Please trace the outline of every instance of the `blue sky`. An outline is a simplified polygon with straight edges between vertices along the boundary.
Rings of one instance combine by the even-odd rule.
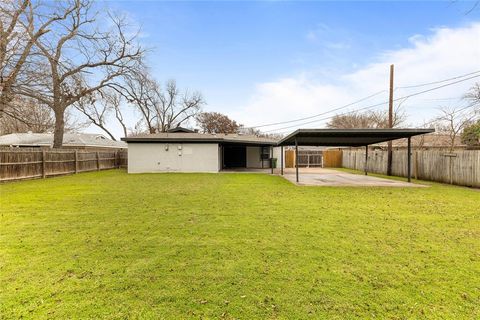
[[[148,61],[156,78],[161,81],[176,79],[179,86],[202,92],[208,104],[206,110],[223,112],[239,120],[248,126],[271,121],[281,121],[329,110],[337,100],[341,103],[355,100],[386,86],[388,79],[388,63],[396,63],[400,59],[398,86],[438,80],[444,77],[480,70],[480,60],[466,61],[464,65],[450,65],[448,70],[412,77],[416,62],[406,57],[408,51],[423,50],[440,36],[443,30],[454,32],[460,29],[475,29],[465,31],[470,38],[471,51],[465,55],[475,57],[480,51],[480,41],[477,37],[476,23],[480,20],[480,10],[465,14],[474,2],[390,2],[287,2],[277,1],[255,2],[173,2],[151,1],[108,2],[108,6],[124,12],[142,28],[142,42],[153,50],[149,53]],[[421,112],[416,112],[414,106],[408,112],[412,120],[427,119],[434,111],[434,105]],[[360,88],[355,82],[361,81],[358,75],[370,71],[374,85]],[[296,101],[295,94],[300,94],[296,106],[275,107],[278,101]],[[461,95],[467,86],[457,92],[439,92],[433,97]],[[385,72],[382,76],[377,70],[379,64],[385,64]],[[426,70],[442,68],[442,61],[435,61],[437,68],[433,66]],[[463,59],[462,46],[460,46],[457,59]],[[402,72],[411,66],[413,70],[408,70],[409,76]],[[459,41],[468,41],[457,34]],[[282,95],[291,92],[288,98]],[[452,59],[451,55],[442,59]]]

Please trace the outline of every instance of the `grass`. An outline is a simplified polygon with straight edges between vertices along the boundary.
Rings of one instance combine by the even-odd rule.
[[[383,318],[471,319],[480,317],[480,191],[435,184],[428,188],[386,188],[298,187],[278,177],[260,174],[154,174],[128,175],[124,171],[112,170],[43,180],[27,181],[0,185],[0,318],[103,318],[107,319],[148,318],[180,319],[191,318],[291,319],[320,318],[330,319]]]

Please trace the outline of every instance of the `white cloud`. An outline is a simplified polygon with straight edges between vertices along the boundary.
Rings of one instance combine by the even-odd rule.
[[[245,106],[231,113],[232,117],[247,125],[254,125],[279,121],[286,121],[327,111],[378,91],[388,88],[388,72],[390,63],[395,63],[395,86],[404,86],[435,81],[480,70],[480,23],[476,23],[460,28],[435,28],[430,35],[414,35],[407,40],[411,43],[410,47],[379,53],[375,62],[359,68],[349,73],[320,78],[315,78],[307,72],[297,75],[259,84]],[[409,115],[409,122],[414,125],[434,116],[439,103],[460,103],[459,101],[445,100],[437,100],[442,98],[461,97],[476,80],[472,80],[409,99],[404,104]],[[394,93],[397,98],[429,87],[409,89],[399,89]],[[385,94],[363,103],[359,107],[386,100],[389,97]],[[314,40],[318,36],[318,32],[307,33],[307,39]],[[319,122],[304,127],[321,127],[325,123]]]

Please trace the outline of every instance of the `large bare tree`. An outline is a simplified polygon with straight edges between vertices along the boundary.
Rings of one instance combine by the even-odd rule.
[[[0,117],[3,117],[3,110],[13,101],[15,96],[14,89],[18,82],[25,84],[30,81],[30,73],[25,71],[25,67],[32,63],[29,58],[32,56],[32,49],[37,41],[43,36],[48,33],[52,24],[63,19],[62,15],[57,13],[53,13],[47,17],[41,18],[40,11],[46,9],[38,4],[34,4],[29,0],[4,0],[0,2]]]
[[[141,122],[149,133],[165,132],[170,129],[189,122],[200,112],[204,102],[202,95],[196,91],[191,93],[187,90],[181,91],[174,80],[167,81],[163,90],[158,82],[151,76],[146,68],[133,73],[126,77],[123,84],[116,86],[117,90],[123,94],[127,100],[141,115]]]
[[[5,107],[3,111],[3,115],[0,119],[0,135],[15,133],[24,133],[30,131],[34,133],[46,133],[53,132],[55,125],[55,121],[53,111],[47,106],[41,104],[34,99],[19,96],[15,96]],[[79,121],[74,115],[69,112],[67,112],[65,116],[65,131],[77,131],[85,128],[89,123]]]
[[[380,111],[369,111],[365,112],[352,112],[336,115],[326,124],[328,128],[348,129],[355,128],[388,128],[388,112]],[[398,107],[394,108],[393,121],[393,127],[399,127],[405,122],[406,118],[406,114],[402,108]]]
[[[472,107],[474,113],[475,112],[480,113],[480,83],[476,82],[465,95],[464,98],[468,101],[469,101]]]
[[[18,93],[35,99],[51,108],[55,116],[54,147],[62,147],[66,110],[79,101],[112,84],[125,74],[137,67],[143,52],[136,40],[137,33],[130,31],[124,19],[111,13],[101,13],[95,10],[91,0],[67,0],[55,2],[47,12],[43,12],[40,21],[49,20],[53,17],[60,17],[50,24],[51,32],[35,40],[35,45],[37,61],[37,69],[28,71],[37,74],[36,81],[28,86],[23,86],[18,89]],[[35,36],[29,31],[29,37]]]
[[[116,91],[110,88],[104,88],[96,93],[81,99],[76,103],[74,104],[75,108],[79,111],[93,124],[101,129],[106,133],[107,133],[112,140],[116,140],[111,128],[111,117],[113,113],[116,120],[122,128],[124,136],[126,137],[128,133],[123,114],[122,107],[122,96]]]

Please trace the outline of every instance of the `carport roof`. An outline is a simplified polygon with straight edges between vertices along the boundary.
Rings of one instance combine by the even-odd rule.
[[[302,146],[344,146],[355,147],[364,146],[377,143],[420,135],[434,132],[434,129],[414,129],[408,128],[410,129],[299,129],[284,138],[278,142],[278,145],[295,145],[295,141]]]

